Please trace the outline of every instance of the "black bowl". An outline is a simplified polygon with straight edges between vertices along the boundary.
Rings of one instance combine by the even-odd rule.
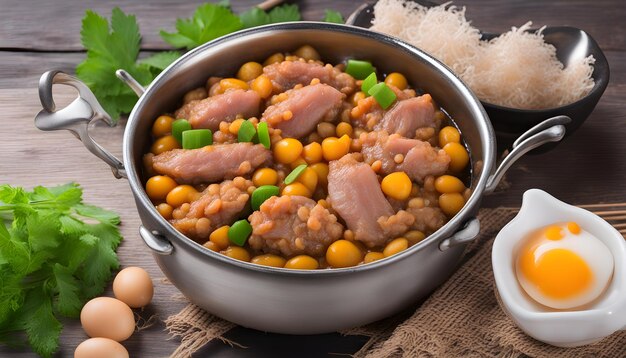
[[[543,32],[545,42],[555,46],[557,58],[566,66],[573,60],[582,58],[592,55],[595,59],[592,77],[595,83],[591,91],[584,97],[575,102],[563,106],[545,109],[530,110],[505,107],[481,101],[489,116],[497,136],[499,149],[502,150],[511,146],[515,139],[529,129],[549,118],[559,115],[564,115],[571,118],[571,122],[566,125],[566,136],[571,135],[590,115],[607,87],[609,80],[609,67],[607,59],[597,43],[589,34],[582,30],[574,27],[559,26],[557,27],[546,27]],[[374,17],[373,10],[373,4],[364,4],[352,13],[347,20],[347,24],[362,27],[369,28]],[[555,147],[559,142],[542,146],[533,153],[544,152]],[[429,7],[440,5],[426,0],[420,0],[416,3]],[[482,33],[482,39],[489,40],[498,36],[498,34]],[[537,30],[528,30],[532,32]]]

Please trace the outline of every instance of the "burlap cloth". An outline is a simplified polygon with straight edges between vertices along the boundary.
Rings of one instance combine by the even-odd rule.
[[[491,248],[495,235],[515,214],[514,210],[500,208],[496,209],[485,209],[480,212],[481,233],[478,239],[469,247],[459,270],[419,306],[382,321],[339,333],[350,335],[358,334],[369,336],[369,341],[353,356],[358,357],[514,357],[626,357],[626,331],[618,332],[593,345],[567,349],[554,347],[535,340],[524,334],[505,314],[499,307],[494,290],[494,282],[491,261]],[[194,305],[190,304],[181,311],[166,320],[166,328],[172,336],[180,338],[181,344],[171,357],[188,357],[212,339],[218,339],[231,343],[221,336],[236,325],[211,315]]]

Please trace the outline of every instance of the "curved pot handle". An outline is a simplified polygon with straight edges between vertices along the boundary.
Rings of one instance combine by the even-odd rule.
[[[569,117],[561,115],[547,119],[524,133],[514,143],[511,152],[505,157],[496,170],[488,179],[484,192],[489,193],[493,192],[508,169],[520,158],[529,151],[549,142],[558,142],[565,136],[566,128],[564,125],[572,121]]]
[[[480,231],[480,223],[478,218],[472,218],[464,225],[462,229],[458,231],[452,236],[440,242],[439,247],[440,250],[443,251],[458,245],[468,243],[476,238]]]
[[[87,86],[76,78],[61,71],[53,70],[43,74],[39,82],[39,95],[43,110],[39,112],[35,118],[35,126],[39,129],[45,131],[62,130],[68,130],[81,141],[88,150],[110,166],[115,177],[119,179],[127,177],[123,163],[117,158],[93,140],[88,131],[89,125],[93,120],[102,120],[112,128],[117,124],[101,106],[95,96]],[[57,110],[53,97],[52,88],[55,83],[74,87],[78,92],[78,97],[70,104],[64,108]]]
[[[141,237],[144,241],[147,246],[154,252],[160,255],[170,255],[173,251],[173,247],[171,243],[165,238],[161,235],[155,232],[151,232],[143,226],[139,226],[139,233]]]

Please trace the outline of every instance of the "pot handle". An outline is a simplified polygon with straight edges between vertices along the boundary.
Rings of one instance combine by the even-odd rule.
[[[512,150],[504,159],[497,168],[495,172],[488,179],[484,192],[489,193],[493,192],[508,169],[520,158],[529,151],[549,142],[558,142],[565,136],[566,130],[565,124],[571,122],[570,118],[563,115],[559,115],[548,119],[538,124],[521,135],[513,144]]]
[[[480,231],[480,223],[478,218],[472,218],[464,225],[462,229],[458,231],[452,236],[440,242],[439,247],[440,250],[443,251],[458,245],[468,243],[476,238]]]
[[[102,107],[98,102],[95,96],[87,86],[76,78],[58,70],[52,70],[43,74],[39,82],[39,95],[43,110],[39,112],[35,118],[35,125],[39,130],[48,131],[65,129],[69,131],[82,142],[87,149],[110,166],[115,178],[127,178],[123,163],[108,151],[95,142],[89,134],[89,124],[95,120],[102,120],[112,128],[117,124]],[[71,104],[57,111],[52,92],[53,84],[60,84],[74,87],[78,92],[78,96]]]
[[[141,237],[149,248],[156,253],[160,255],[170,255],[173,251],[173,247],[171,243],[165,238],[161,235],[155,232],[151,232],[143,226],[139,226],[139,233]]]

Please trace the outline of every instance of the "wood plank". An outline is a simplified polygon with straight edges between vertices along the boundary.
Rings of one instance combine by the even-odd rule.
[[[82,50],[80,43],[80,22],[86,10],[91,9],[108,17],[113,6],[120,6],[126,12],[136,15],[144,38],[142,46],[146,49],[159,49],[170,48],[158,36],[159,29],[173,30],[176,18],[189,18],[196,7],[205,1],[198,0],[179,2],[164,0],[153,0],[126,2],[122,5],[113,0],[74,0],[39,2],[29,7],[24,0],[1,0],[0,5],[0,48],[34,49],[53,51],[75,51]],[[623,21],[626,17],[626,6],[620,5],[620,1],[612,0],[578,0],[574,1],[564,0],[545,1],[541,0],[519,0],[501,1],[479,0],[459,0],[454,4],[467,6],[467,16],[476,27],[488,32],[501,32],[507,30],[512,26],[520,26],[531,19],[536,26],[549,25],[568,25],[582,28],[591,34],[600,44],[603,49],[611,50],[626,49],[626,33],[623,26]],[[360,5],[361,1],[339,0],[319,0],[314,2],[296,1],[301,7],[304,18],[310,20],[321,20],[324,8],[335,9],[347,15]],[[261,0],[233,0],[232,7],[237,11],[243,11]]]

